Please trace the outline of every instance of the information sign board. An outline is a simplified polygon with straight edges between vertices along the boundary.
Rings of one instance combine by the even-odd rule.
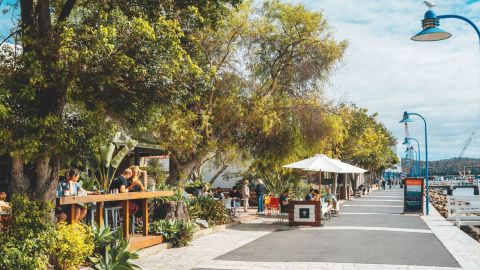
[[[404,212],[423,212],[424,194],[424,179],[420,178],[404,178]]]

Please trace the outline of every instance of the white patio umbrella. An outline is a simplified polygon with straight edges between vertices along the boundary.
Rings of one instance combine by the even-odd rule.
[[[306,159],[290,164],[281,167],[287,168],[302,169],[300,170],[312,171],[337,172],[341,172],[341,168],[339,163],[335,160],[323,154],[319,154],[311,158]]]
[[[335,173],[334,190],[336,190],[336,180],[339,173],[363,173],[367,171],[361,168],[348,164],[336,159],[329,158],[328,156],[322,154],[318,154],[313,157],[306,159],[290,164],[281,167],[287,168],[291,168],[304,170],[309,171],[319,172],[320,176],[320,180],[319,184],[321,185],[321,172],[330,172]]]

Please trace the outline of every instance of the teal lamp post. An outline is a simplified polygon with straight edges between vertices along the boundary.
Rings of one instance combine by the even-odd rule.
[[[402,119],[399,123],[406,123],[415,121],[409,116],[417,116],[421,118],[422,119],[424,123],[425,141],[425,156],[426,156],[425,160],[426,164],[425,168],[426,198],[426,215],[429,215],[429,185],[428,164],[428,149],[427,128],[427,124],[425,118],[421,115],[417,113],[408,113],[406,110],[403,114],[403,118]]]
[[[417,156],[417,151],[412,147],[414,146],[408,145],[405,151],[406,155],[406,157],[407,161],[409,157],[411,157],[412,163],[410,174],[410,177],[416,177],[417,175],[417,170],[418,162],[416,162]],[[411,153],[413,152],[414,154]]]
[[[413,138],[410,137],[410,138],[405,137],[404,142],[401,144],[406,145],[410,144],[410,141],[415,141],[417,145],[417,150],[418,150],[417,154],[418,154],[417,164],[418,176],[421,176],[420,164],[421,158],[421,153],[419,141],[417,139]]]
[[[446,31],[439,28],[441,19],[448,19],[452,18],[455,19],[459,19],[466,22],[473,27],[478,36],[480,43],[480,31],[478,27],[470,20],[462,16],[456,15],[441,15],[437,16],[433,10],[428,10],[425,14],[422,23],[422,28],[424,29],[411,38],[411,40],[416,41],[438,41],[450,38],[452,34]]]

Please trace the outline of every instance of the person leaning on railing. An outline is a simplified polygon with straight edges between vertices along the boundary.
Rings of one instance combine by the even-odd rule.
[[[120,193],[127,193],[136,185],[132,183],[129,186],[127,179],[129,179],[132,175],[132,170],[130,169],[125,169],[122,173],[122,174],[115,178],[112,182],[109,189],[111,191],[118,189],[119,194]],[[129,211],[131,215],[133,215],[139,210],[139,206],[137,204],[130,200],[129,202],[128,200],[129,206]]]

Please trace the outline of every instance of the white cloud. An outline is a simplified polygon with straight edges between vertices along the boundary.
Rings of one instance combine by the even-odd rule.
[[[322,10],[339,39],[348,39],[350,44],[345,59],[336,72],[327,93],[332,98],[341,99],[346,96],[348,100],[379,114],[379,118],[402,142],[404,136],[403,125],[397,123],[405,110],[422,114],[428,120],[429,144],[429,159],[449,158],[458,153],[473,130],[478,130],[480,135],[480,58],[479,41],[472,27],[459,20],[450,19],[441,21],[441,28],[450,31],[454,36],[450,39],[442,42],[424,43],[410,41],[410,37],[421,30],[421,20],[426,9],[421,0],[386,1],[382,0],[304,0],[291,2],[301,2],[313,10]],[[456,14],[466,16],[480,24],[480,2],[468,5],[463,1],[438,1],[439,7],[435,10],[439,14]],[[414,123],[409,124],[411,136],[416,137],[423,143],[423,125],[420,119]],[[466,151],[466,156],[480,157],[480,136]],[[399,152],[403,152],[404,146],[398,146]]]

